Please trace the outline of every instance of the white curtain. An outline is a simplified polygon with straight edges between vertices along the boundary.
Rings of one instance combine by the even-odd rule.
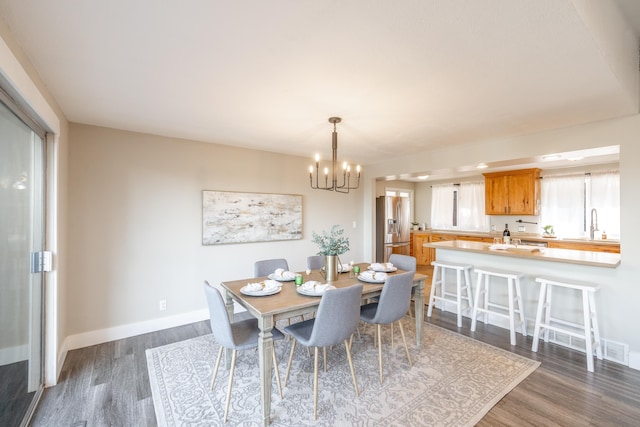
[[[488,231],[490,227],[490,222],[489,217],[485,215],[484,190],[484,182],[479,181],[475,182],[465,182],[458,185],[451,184],[433,185],[432,190],[431,219],[432,228],[441,229],[453,229],[473,231]],[[454,192],[457,192],[457,225],[454,226],[454,217],[456,213],[454,210]]]
[[[620,232],[620,182],[619,171],[612,172],[592,173],[590,178],[591,182],[591,190],[589,207],[586,213],[590,214],[592,208],[596,209],[599,231],[606,231],[607,235],[611,237],[619,238]]]
[[[541,228],[547,225],[553,225],[556,235],[574,237],[584,235],[585,185],[585,175],[573,175],[571,176],[544,176],[541,185]]]
[[[453,184],[443,184],[441,185],[432,185],[432,192],[431,215],[431,227],[437,229],[449,229],[453,227],[453,192],[455,188]]]
[[[485,189],[483,180],[475,182],[464,182],[459,185],[458,208],[458,223],[459,229],[474,231],[488,231],[490,228],[490,220],[489,216],[485,215]]]

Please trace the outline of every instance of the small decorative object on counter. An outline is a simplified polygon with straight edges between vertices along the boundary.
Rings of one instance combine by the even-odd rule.
[[[503,232],[503,243],[506,244],[510,244],[510,232],[508,228],[508,224],[505,224],[505,228]]]
[[[606,240],[607,238],[606,231],[603,230],[601,238],[602,240]]]
[[[553,225],[547,225],[543,227],[544,234],[543,232],[544,237],[545,236],[553,236],[554,234],[554,229]]]

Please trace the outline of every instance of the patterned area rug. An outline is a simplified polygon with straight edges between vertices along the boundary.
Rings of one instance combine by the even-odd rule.
[[[319,364],[318,421],[313,421],[313,350],[310,359],[304,346],[297,345],[287,387],[283,389],[284,399],[279,397],[274,377],[271,419],[272,426],[419,426],[471,426],[478,422],[497,402],[540,365],[534,361],[426,323],[423,332],[423,348],[419,351],[415,346],[414,329],[408,320],[404,322],[413,365],[409,366],[399,331],[396,326],[394,346],[392,350],[389,326],[383,327],[383,351],[384,383],[380,384],[378,370],[378,353],[373,344],[373,329],[370,325],[360,339],[354,336],[352,353],[361,396],[356,398],[343,344],[327,351],[327,372],[323,372],[321,358]],[[227,425],[222,423],[228,376],[228,371],[221,367],[213,392],[209,388],[218,347],[210,335],[147,350],[147,364],[158,426],[260,426],[259,375],[256,349],[238,353],[234,382]],[[291,342],[284,340],[275,343],[282,381],[284,379]]]

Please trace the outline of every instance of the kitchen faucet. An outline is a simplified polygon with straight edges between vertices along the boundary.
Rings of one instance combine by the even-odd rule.
[[[594,233],[595,231],[599,231],[598,229],[598,225],[597,212],[595,208],[591,208],[591,216],[590,235],[590,239],[594,241]],[[595,227],[594,224],[594,214],[595,216]]]

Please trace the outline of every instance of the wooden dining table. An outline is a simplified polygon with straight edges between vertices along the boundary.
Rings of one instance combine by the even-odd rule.
[[[248,296],[239,291],[249,283],[260,282],[268,277],[254,278],[226,281],[220,284],[223,290],[227,309],[230,319],[233,319],[234,307],[234,301],[244,308],[257,319],[260,331],[258,347],[263,425],[267,426],[270,422],[272,383],[272,355],[273,341],[272,330],[278,320],[304,315],[317,311],[321,297],[301,295],[296,290],[296,286],[293,281],[283,282],[281,291],[273,295],[261,296]],[[427,276],[416,272],[414,276],[414,295],[416,331],[416,345],[420,349],[424,315],[424,287]],[[363,283],[362,302],[381,293],[384,283],[372,283],[361,281],[352,273],[346,272],[338,275],[338,279],[329,283],[337,288],[347,287],[359,283]],[[315,280],[323,283],[327,283],[320,270],[312,270],[310,274],[302,273],[304,281]],[[358,264],[363,272],[369,267],[368,263]],[[398,270],[388,275],[403,273],[403,270]],[[230,353],[226,359],[230,362]]]

